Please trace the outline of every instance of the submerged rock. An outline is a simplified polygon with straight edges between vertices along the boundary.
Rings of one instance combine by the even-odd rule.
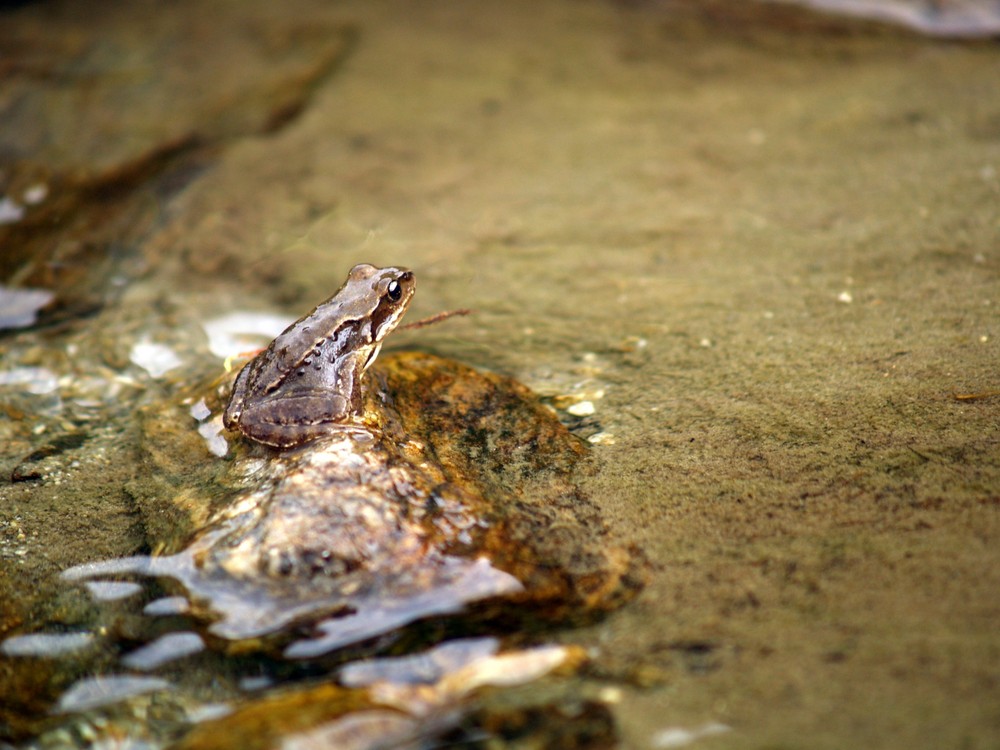
[[[587,450],[528,389],[512,380],[424,353],[387,355],[368,371],[361,418],[294,449],[277,450],[222,430],[221,416],[232,378],[197,387],[141,415],[147,477],[130,485],[155,554],[85,564],[65,571],[64,578],[85,583],[141,578],[155,579],[150,596],[138,597],[129,616],[111,614],[104,638],[119,639],[127,652],[107,674],[72,684],[55,710],[71,714],[46,737],[62,737],[90,725],[157,745],[165,731],[187,749],[231,747],[235,737],[248,748],[328,746],[367,748],[498,738],[559,746],[606,747],[615,742],[614,720],[597,692],[573,676],[585,660],[579,647],[525,645],[540,622],[563,626],[586,621],[626,602],[640,590],[646,571],[642,557],[611,542],[596,507],[575,484],[586,465]],[[216,682],[218,670],[247,675],[209,701],[185,685],[193,667],[181,659],[198,659]],[[142,720],[152,704],[168,719],[155,732]],[[106,680],[118,691],[94,692]],[[323,676],[322,680],[288,681],[296,676]]]
[[[152,480],[132,486],[147,523],[151,545],[163,554],[94,563],[66,571],[74,581],[135,573],[179,582],[190,603],[190,614],[204,622],[209,638],[224,647],[280,647],[287,658],[308,658],[364,642],[418,620],[467,613],[477,621],[496,616],[509,625],[540,619],[584,619],[615,607],[632,597],[641,586],[642,566],[630,551],[610,544],[594,504],[577,490],[575,483],[587,450],[526,388],[509,379],[426,354],[409,353],[386,357],[371,371],[362,420],[295,449],[279,451],[237,439],[224,462],[210,454],[217,430],[196,429],[190,404],[197,402],[202,427],[218,423],[224,386],[147,414],[144,442],[153,467]]]
[[[481,746],[486,737],[522,743],[515,746],[542,747],[606,748],[616,745],[614,723],[608,708],[569,689],[562,677],[579,667],[584,658],[580,648],[549,645],[499,654],[496,639],[482,638],[451,642],[411,657],[378,659],[347,667],[339,674],[339,685],[324,684],[289,691],[256,701],[231,713],[198,725],[175,746],[176,750],[220,750],[237,746],[251,750],[270,748],[330,748],[363,750],[404,747]],[[545,679],[549,685],[542,695],[525,695],[526,685]]]

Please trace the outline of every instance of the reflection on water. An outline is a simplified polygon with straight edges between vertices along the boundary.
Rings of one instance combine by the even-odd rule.
[[[1000,34],[1000,3],[995,0],[770,0],[774,2],[792,2],[826,12],[837,13],[904,26],[926,35],[953,38],[967,38],[988,37]]]
[[[0,644],[0,652],[8,656],[29,657],[55,657],[79,651],[92,645],[95,641],[95,636],[91,633],[83,632],[73,633],[43,633],[29,634],[9,637]]]
[[[318,585],[303,593],[290,586],[266,586],[260,581],[239,581],[221,571],[206,571],[196,562],[217,539],[214,535],[180,554],[161,557],[140,556],[80,565],[63,572],[66,581],[84,581],[95,598],[106,601],[132,595],[141,590],[139,584],[112,580],[88,580],[128,574],[170,579],[182,585],[189,596],[155,600],[144,609],[145,614],[170,616],[189,611],[192,603],[207,603],[212,619],[207,631],[213,636],[234,641],[255,639],[290,631],[294,623],[313,622],[312,636],[293,639],[284,649],[284,655],[291,659],[315,658],[336,649],[357,644],[420,619],[461,612],[466,605],[477,600],[518,593],[524,588],[516,578],[493,567],[486,558],[471,560],[443,555],[433,563],[435,586],[427,589],[411,589],[410,571],[404,569],[371,582],[349,577],[342,578],[337,587]],[[149,645],[141,656],[130,655],[133,661],[161,657],[163,662],[199,651]]]
[[[500,653],[493,639],[473,639],[444,645],[406,659],[377,659],[363,666],[340,687],[322,686],[290,692],[266,703],[266,710],[275,725],[284,727],[279,746],[286,748],[372,748],[449,746],[443,735],[462,747],[470,740],[485,741],[491,733],[483,728],[469,733],[449,734],[476,709],[477,695],[496,687],[510,688],[536,681],[558,669],[578,665],[582,657],[577,649],[560,646],[547,646]],[[194,729],[180,747],[225,747],[219,736],[240,742],[249,710],[240,710]],[[575,717],[565,717],[564,722],[590,722],[589,733],[582,736],[605,744],[611,740],[604,714],[578,701]],[[302,711],[308,710],[314,718],[302,720]],[[353,710],[344,710],[349,702]],[[266,739],[261,746],[271,746]],[[524,723],[527,715],[518,718]]]
[[[69,713],[80,712],[117,703],[138,695],[170,689],[171,685],[169,681],[156,677],[143,677],[127,675],[102,675],[81,680],[75,684],[61,696],[54,710],[57,713]]]
[[[36,320],[39,311],[52,302],[55,296],[52,291],[40,289],[14,288],[0,285],[0,329],[20,328],[32,325]],[[10,209],[5,207],[4,201],[0,199],[0,224],[3,220],[5,211],[9,214]]]
[[[122,664],[128,668],[146,672],[155,669],[177,659],[199,653],[206,647],[200,635],[192,632],[177,632],[167,634],[125,655],[122,659]]]
[[[143,588],[138,584],[130,582],[114,581],[88,581],[85,585],[90,594],[95,600],[102,601],[113,601],[130,597],[140,592]]]
[[[166,736],[176,735],[178,729],[195,727],[186,740],[193,747],[273,747],[272,738],[283,737],[281,747],[313,747],[314,742],[334,743],[320,747],[385,747],[386,740],[401,744],[454,731],[475,712],[483,710],[484,689],[526,685],[563,668],[577,668],[585,658],[578,648],[554,645],[505,650],[497,637],[459,638],[406,656],[373,658],[347,663],[336,672],[334,682],[304,683],[272,696],[266,692],[276,681],[265,675],[246,674],[238,683],[243,695],[193,696],[183,685],[183,671],[164,675],[136,674],[162,669],[167,663],[204,652],[205,642],[196,632],[180,631],[165,634],[126,654],[121,660],[122,669],[76,679],[61,694],[50,711],[53,717],[70,716],[72,723],[40,738],[41,747],[83,747],[106,731],[109,737],[127,734],[135,747],[164,748]],[[7,639],[1,648],[6,655],[22,657],[55,657],[93,645],[96,637],[88,633],[25,635]],[[608,731],[605,713],[592,714],[574,699],[577,712]],[[248,732],[264,732],[248,743],[240,738]],[[466,737],[484,738],[489,735],[479,728]],[[156,726],[148,723],[152,711],[158,715]],[[259,694],[259,703],[245,700]]]

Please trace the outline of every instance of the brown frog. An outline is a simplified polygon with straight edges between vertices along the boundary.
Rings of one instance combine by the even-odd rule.
[[[395,328],[406,311],[415,290],[414,274],[407,269],[358,264],[350,272],[343,286],[331,297],[291,325],[242,369],[235,381],[230,399],[224,413],[224,424],[227,429],[238,430],[251,439],[274,447],[287,448],[303,444],[331,431],[332,426],[348,422],[361,412],[361,378],[377,356],[385,336]]]

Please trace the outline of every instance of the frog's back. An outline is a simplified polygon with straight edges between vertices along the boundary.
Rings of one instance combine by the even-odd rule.
[[[325,350],[324,344],[337,338],[337,332],[345,326],[354,325],[377,305],[378,299],[372,287],[372,280],[385,270],[368,264],[358,264],[352,269],[344,283],[332,296],[290,325],[272,341],[268,348],[251,362],[250,385],[252,390],[262,394],[274,388],[290,373],[296,369],[311,363],[312,359],[325,353],[334,358],[339,352]]]

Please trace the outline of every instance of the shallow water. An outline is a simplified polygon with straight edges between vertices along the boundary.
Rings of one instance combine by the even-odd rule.
[[[3,45],[20,61],[4,83],[4,194],[24,209],[0,229],[4,283],[56,292],[56,303],[41,311],[41,326],[8,333],[0,342],[0,467],[19,481],[0,487],[0,679],[6,739],[21,742],[60,700],[76,712],[108,696],[137,695],[108,712],[110,726],[138,739],[148,727],[211,726],[248,695],[275,715],[323,704],[331,716],[361,693],[295,695],[279,706],[274,680],[313,685],[317,672],[209,648],[158,666],[156,653],[138,655],[123,675],[117,659],[161,636],[142,609],[163,607],[168,630],[183,632],[184,605],[157,585],[121,600],[60,581],[60,572],[77,564],[161,552],[151,542],[177,527],[178,517],[142,515],[139,504],[159,491],[136,478],[176,460],[178,471],[212,472],[204,466],[185,466],[174,446],[140,447],[140,409],[154,409],[200,378],[222,374],[218,322],[235,312],[291,320],[328,295],[356,261],[414,267],[420,279],[413,319],[463,306],[476,313],[429,328],[395,334],[388,347],[420,349],[516,378],[542,393],[591,448],[591,466],[577,478],[620,544],[644,549],[654,576],[641,596],[601,621],[578,627],[548,627],[542,641],[578,644],[588,651],[586,677],[539,678],[535,689],[563,699],[515,696],[554,727],[560,708],[577,701],[601,742],[615,735],[623,747],[668,747],[679,738],[709,747],[991,747],[1000,741],[1000,433],[997,432],[997,299],[1000,256],[1000,52],[993,42],[948,44],[887,27],[767,4],[182,4],[79,11],[54,2],[4,12]],[[435,686],[427,718],[473,694],[494,650],[452,664],[473,693]],[[108,725],[44,718],[54,744],[71,736],[78,745]],[[198,676],[185,696],[155,691],[159,680],[215,674],[226,687],[215,694]],[[210,455],[193,411],[176,441],[196,441]],[[240,352],[266,343],[267,336],[236,331]],[[496,707],[470,706],[468,715],[498,716]]]

